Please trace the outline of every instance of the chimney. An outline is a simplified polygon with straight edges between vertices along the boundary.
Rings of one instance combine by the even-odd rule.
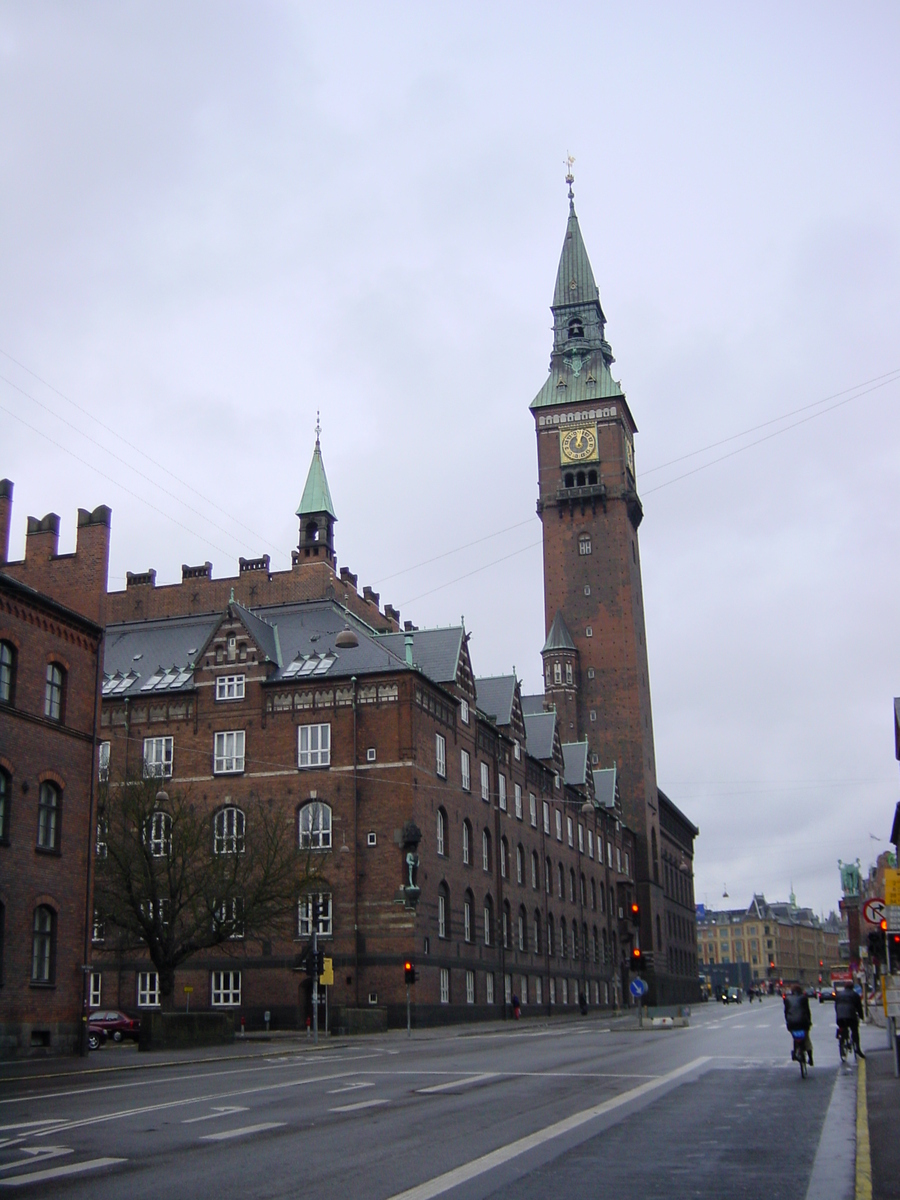
[[[366,585],[363,590],[364,599],[369,602],[374,604],[378,609],[380,597],[379,593],[374,592],[370,586]]]
[[[414,638],[412,633],[406,633],[404,640],[406,665],[411,668],[413,665],[413,650]]]
[[[351,586],[355,589],[357,588],[358,576],[354,574],[346,567],[340,567],[340,577],[342,582]]]
[[[49,561],[57,556],[59,535],[60,517],[54,513],[50,513],[40,520],[31,516],[27,517],[25,559],[27,566],[40,565]]]
[[[79,508],[77,518],[76,555],[79,566],[79,579],[83,581],[84,595],[82,611],[100,624],[105,624],[111,525],[111,509],[104,504],[91,511]]]
[[[384,616],[396,624],[399,629],[400,623],[400,612],[393,606],[386,603],[384,607]]]
[[[1,479],[0,484],[0,566],[8,562],[9,543],[13,490],[14,486],[12,481],[8,479]]]

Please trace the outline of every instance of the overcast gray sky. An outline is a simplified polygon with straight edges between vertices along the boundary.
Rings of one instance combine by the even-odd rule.
[[[181,564],[212,560],[216,575],[236,574],[237,557],[271,553],[274,568],[287,567],[319,408],[324,458],[338,517],[338,559],[420,625],[466,620],[477,674],[518,670],[527,690],[539,690],[543,616],[532,399],[547,374],[552,289],[567,216],[563,158],[575,154],[576,206],[601,293],[619,375],[636,418],[644,582],[660,784],[701,828],[696,864],[697,899],[745,905],[755,890],[829,911],[839,899],[838,858],[870,860],[885,846],[898,789],[890,702],[900,687],[897,608],[900,237],[900,8],[895,4],[534,4],[49,3],[5,1],[0,16],[0,473],[16,481],[12,555],[23,552],[25,515],[61,514],[63,549],[73,547],[76,507],[113,506],[111,588],[123,587],[126,570],[158,569],[158,583],[179,581]],[[759,431],[655,471],[659,466],[760,425]]]

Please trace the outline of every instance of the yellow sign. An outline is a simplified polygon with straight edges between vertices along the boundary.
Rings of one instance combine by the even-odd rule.
[[[885,906],[895,906],[900,905],[900,869],[892,868],[885,868],[884,883],[885,888],[884,899]]]
[[[333,963],[333,959],[325,957],[323,961],[324,971],[319,977],[319,983],[324,985],[333,986],[334,982]]]
[[[194,991],[193,986],[190,986],[186,985],[183,990],[186,994],[190,994]]]

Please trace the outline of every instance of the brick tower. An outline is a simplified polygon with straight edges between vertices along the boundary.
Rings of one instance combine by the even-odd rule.
[[[681,999],[679,987],[666,977],[666,934],[660,874],[659,813],[638,536],[643,509],[636,490],[633,442],[636,426],[620,386],[611,376],[612,350],[605,336],[605,317],[574,207],[572,179],[569,175],[569,214],[551,308],[554,329],[549,376],[530,406],[536,421],[539,474],[538,513],[542,520],[546,643],[543,651],[545,696],[557,706],[564,742],[587,738],[594,767],[615,767],[626,818],[636,837],[636,882],[642,913],[640,938],[652,1003],[671,1003]]]

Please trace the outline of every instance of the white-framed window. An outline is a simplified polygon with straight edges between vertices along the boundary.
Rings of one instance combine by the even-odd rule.
[[[553,663],[553,675],[555,684],[562,684],[562,667],[559,661]]]
[[[525,951],[525,915],[520,911],[517,921],[517,943],[520,953]]]
[[[492,902],[488,896],[485,900],[483,910],[483,928],[484,942],[485,946],[490,946],[492,942],[493,908]]]
[[[242,810],[234,806],[227,806],[215,813],[214,822],[214,853],[218,855],[223,854],[238,854],[244,852],[245,844],[245,815]]]
[[[520,983],[521,988],[520,995],[520,1002],[523,1007],[528,1004],[528,978],[522,975]]]
[[[244,938],[244,906],[242,897],[234,897],[220,902],[215,906],[214,927],[221,930],[226,925],[230,930],[228,936],[230,940],[239,940]]]
[[[461,750],[460,756],[461,768],[461,786],[463,790],[467,792],[471,790],[470,765],[470,757],[469,752],[465,750]]]
[[[494,1003],[494,975],[490,972],[486,974],[485,983],[485,987],[486,1003],[490,1004]]]
[[[512,982],[511,975],[507,973],[504,976],[504,996],[507,1004],[511,1004],[512,994]]]
[[[466,1000],[467,1004],[475,1004],[475,972],[472,970],[466,970]]]
[[[513,748],[514,757],[516,761],[521,761],[521,748],[518,739],[514,739]]]
[[[242,773],[244,768],[245,731],[235,731],[217,732],[215,736],[214,749],[214,774]]]
[[[537,812],[536,797],[534,793],[529,793],[529,807],[530,823],[533,828],[537,828]]]
[[[241,1003],[241,971],[211,971],[211,1002],[213,1007],[239,1007]]]
[[[500,866],[501,876],[506,879],[507,876],[507,843],[505,837],[501,837],[500,842]]]
[[[621,874],[622,868],[621,849],[618,847],[616,847],[616,870]]]
[[[464,899],[463,913],[464,917],[464,940],[468,943],[472,941],[472,919],[473,919],[471,898],[467,895]]]
[[[139,1008],[160,1007],[159,980],[157,972],[151,971],[145,971],[137,973],[137,1005]]]
[[[481,790],[481,799],[487,802],[490,802],[490,781],[489,768],[487,763],[481,761],[480,768]]]
[[[330,724],[314,724],[298,726],[298,766],[302,768],[330,766]]]
[[[471,827],[468,820],[464,820],[462,828],[462,860],[464,865],[470,865],[471,859]]]
[[[585,636],[588,638],[592,638],[593,634],[592,627],[588,625],[585,629]]]
[[[566,978],[562,978],[562,1004],[568,1004],[569,999],[568,994],[568,982]]]
[[[468,724],[469,722],[469,705],[467,700],[463,699],[460,702],[460,710],[459,708],[461,723]]]
[[[630,866],[629,855],[626,850],[624,857],[624,872],[626,876],[630,876]]]
[[[436,851],[438,855],[443,856],[446,854],[446,816],[442,808],[437,811],[436,824]]]
[[[245,696],[245,674],[220,676],[216,679],[216,691],[215,698],[217,702],[237,700],[243,700]]]
[[[317,934],[321,937],[331,937],[333,933],[332,906],[332,895],[329,891],[321,893],[304,895],[298,902],[298,933],[300,938],[306,938],[311,937],[313,928],[313,914],[314,904],[318,904],[318,917]]]
[[[566,823],[567,821],[567,839],[569,847],[574,848],[574,824],[572,816],[567,816]]]
[[[102,975],[98,972],[91,972],[90,979],[90,1009],[97,1009],[101,1003],[102,981]]]
[[[100,912],[96,909],[93,910],[92,934],[92,943],[97,944],[102,944],[105,938],[105,922]]]
[[[607,841],[607,865],[611,870],[613,866],[613,849],[611,841]]]
[[[579,537],[578,546],[579,555],[584,556],[591,554],[591,539],[589,535],[585,534],[581,534]]]
[[[555,810],[555,825],[556,839],[561,843],[563,839],[562,816],[560,810]]]
[[[40,849],[59,851],[60,845],[61,794],[59,789],[53,782],[45,781],[39,786],[37,844]]]
[[[143,742],[143,774],[145,778],[157,777],[162,778],[171,778],[173,770],[173,737],[157,737],[145,738]]]
[[[491,869],[490,852],[490,836],[485,829],[482,835],[482,848],[483,870],[488,873]]]
[[[507,811],[507,785],[506,776],[501,773],[498,777],[498,794],[499,806],[502,811]]]
[[[536,850],[532,852],[531,861],[531,885],[534,890],[537,890],[539,886],[539,858]]]
[[[556,1005],[556,979],[551,977],[549,983],[549,1001],[551,1005]]]
[[[549,836],[551,832],[550,813],[549,803],[546,801],[542,801],[543,817],[543,827],[545,835]]]
[[[584,854],[584,827],[579,823],[577,833],[579,853]]]
[[[436,733],[435,738],[436,766],[436,772],[439,777],[446,778],[446,741],[444,736]]]
[[[55,721],[60,721],[62,717],[65,676],[64,668],[55,663],[48,663],[46,672],[44,715],[49,719]]]
[[[100,782],[106,782],[109,778],[109,768],[111,744],[109,741],[101,741],[98,747],[98,777]]]
[[[148,899],[141,902],[141,913],[150,923],[155,923],[158,916],[158,924],[163,930],[169,925],[170,901],[166,896],[155,901]]]
[[[541,1005],[543,1002],[542,977],[538,976],[535,980],[535,1001],[537,1005]]]
[[[523,820],[522,790],[520,784],[516,783],[514,786],[515,813],[516,819]]]
[[[152,857],[165,857],[171,853],[172,845],[172,820],[170,815],[163,811],[155,811],[147,820],[144,833],[145,843],[149,848]]]
[[[587,834],[588,857],[593,859],[594,854],[593,831],[588,827]]]
[[[565,666],[566,682],[567,685],[573,685],[573,670],[571,662],[567,662]]]
[[[524,880],[524,852],[522,847],[520,844],[516,849],[516,863],[517,883],[521,885]]]
[[[591,709],[589,713],[589,720],[593,723],[595,723],[597,718],[596,714],[596,710]]]
[[[298,815],[299,845],[301,849],[321,850],[330,849],[332,844],[332,809],[327,803],[312,799],[301,807]]]
[[[449,1004],[450,1000],[450,973],[448,968],[440,968],[440,1002],[443,1004]]]
[[[554,786],[555,790],[559,790],[561,781],[560,773],[555,771],[554,776]]]
[[[446,893],[442,886],[438,893],[438,935],[440,939],[446,939],[448,936],[448,927],[447,916],[448,902]]]

